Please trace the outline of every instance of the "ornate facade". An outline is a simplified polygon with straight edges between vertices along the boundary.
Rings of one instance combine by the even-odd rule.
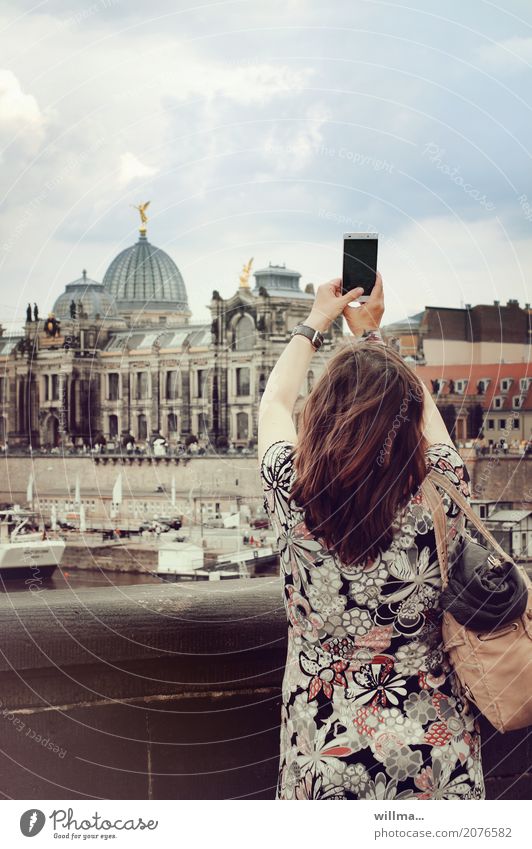
[[[249,284],[251,261],[244,267],[236,292],[226,300],[215,290],[210,301],[211,320],[208,324],[192,322],[185,285],[181,273],[169,255],[150,244],[143,225],[138,242],[120,253],[111,263],[101,284],[85,275],[66,286],[47,318],[36,318],[29,309],[23,334],[12,336],[0,335],[0,443],[15,448],[89,447],[99,442],[123,446],[132,441],[146,444],[161,434],[171,446],[193,436],[220,447],[229,443],[251,448],[256,440],[258,403],[270,372],[289,337],[292,327],[307,317],[313,298],[312,286],[301,290],[299,273],[273,264],[254,273],[255,286]],[[326,363],[336,338],[342,335],[341,322],[335,323],[327,335],[326,342],[307,377],[305,395]]]

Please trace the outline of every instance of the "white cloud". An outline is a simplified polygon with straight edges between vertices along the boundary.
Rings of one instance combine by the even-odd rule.
[[[510,298],[517,298],[522,305],[530,299],[527,289],[527,276],[532,260],[532,243],[530,239],[520,240],[509,237],[495,216],[486,220],[462,221],[453,216],[440,215],[427,217],[411,223],[389,236],[383,236],[380,252],[380,265],[385,285],[387,321],[394,321],[417,312],[426,305],[438,305],[448,307],[479,303],[490,304],[496,299],[504,303]]]
[[[442,26],[412,13],[382,24],[382,8],[340,0],[324,5],[301,0],[205,5],[156,0],[149,8],[139,0],[117,3],[52,0],[25,14],[16,14],[21,0],[3,0],[0,28],[6,30],[0,97],[7,141],[13,140],[3,169],[6,199],[0,212],[0,264],[5,282],[3,303],[13,302],[26,284],[29,299],[38,279],[50,281],[50,293],[37,292],[43,306],[86,266],[97,279],[116,252],[136,238],[137,216],[130,207],[143,180],[142,197],[152,198],[150,238],[173,256],[184,273],[194,315],[201,313],[213,287],[231,295],[243,261],[255,254],[257,263],[284,262],[302,272],[304,282],[326,280],[340,272],[342,216],[370,222],[382,233],[396,236],[398,248],[382,240],[382,262],[387,285],[389,320],[420,309],[425,299],[449,304],[524,295],[520,269],[500,234],[480,222],[474,230],[482,247],[463,252],[464,226],[434,217],[443,202],[472,219],[485,213],[422,157],[423,145],[431,139],[448,151],[449,161],[494,202],[502,220],[523,234],[516,246],[523,266],[532,259],[532,242],[511,184],[530,197],[526,113],[509,94],[526,86],[532,55],[532,42],[515,23],[497,28],[483,18],[474,32],[467,28],[452,49],[465,63],[441,53]],[[508,75],[507,90],[470,68],[467,62]],[[452,0],[449,17],[467,22],[465,6]],[[373,159],[393,163],[393,172],[376,170]],[[339,213],[337,222],[321,218],[321,208]],[[482,34],[500,42],[478,48]],[[498,134],[488,114],[505,130]],[[419,223],[405,228],[406,215]],[[437,242],[421,231],[424,223]]]
[[[477,49],[477,54],[483,67],[487,70],[495,72],[524,72],[532,68],[532,38],[514,37],[489,45],[484,45]]]
[[[296,91],[306,84],[311,72],[304,69],[294,70],[286,66],[252,62],[239,62],[232,66],[230,61],[226,63],[209,62],[191,53],[175,59],[175,49],[173,45],[163,61],[165,69],[159,77],[163,93],[181,101],[193,97],[201,97],[207,100],[220,97],[245,105],[269,102],[278,95]]]
[[[137,179],[151,176],[157,173],[157,169],[145,164],[134,154],[128,151],[120,156],[119,181],[123,187]]]
[[[9,129],[17,128],[21,125],[29,126],[33,129],[42,129],[44,122],[43,115],[35,97],[24,92],[18,79],[12,71],[7,69],[0,69],[0,123]]]
[[[307,109],[298,126],[294,129],[294,123],[283,124],[281,121],[270,130],[262,146],[262,150],[267,160],[269,178],[274,173],[278,173],[289,169],[291,173],[303,170],[308,167],[312,159],[323,144],[323,129],[330,117],[328,112],[317,104]]]

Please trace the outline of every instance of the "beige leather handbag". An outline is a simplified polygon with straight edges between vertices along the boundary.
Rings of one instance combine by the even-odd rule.
[[[524,569],[517,565],[528,586],[528,605],[524,614],[496,630],[481,632],[458,623],[450,612],[444,610],[442,625],[444,649],[448,654],[455,673],[466,696],[500,733],[532,725],[532,585]],[[448,560],[446,515],[436,485],[444,489],[503,560],[513,562],[472,509],[466,499],[445,475],[431,470],[421,485],[424,498],[432,513],[443,588],[448,585]]]

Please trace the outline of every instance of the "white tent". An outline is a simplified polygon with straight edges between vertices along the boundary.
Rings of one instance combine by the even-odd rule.
[[[34,478],[33,473],[30,473],[28,480],[27,487],[27,501],[28,505],[32,506],[33,504],[34,482]]]
[[[112,497],[111,514],[111,518],[115,518],[119,512],[119,508],[122,503],[123,494],[122,489],[122,475],[123,474],[119,473],[115,482],[113,489]]]
[[[239,512],[237,512],[227,516],[223,519],[223,523],[225,528],[238,528],[240,524],[240,516]]]

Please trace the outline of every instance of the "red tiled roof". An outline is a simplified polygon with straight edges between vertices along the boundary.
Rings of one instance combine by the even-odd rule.
[[[460,397],[477,396],[477,383],[483,379],[489,379],[489,384],[484,394],[479,396],[479,400],[485,410],[490,409],[495,413],[499,411],[518,411],[513,405],[513,396],[521,394],[520,385],[520,378],[527,377],[532,377],[532,371],[530,363],[515,363],[473,364],[467,364],[459,365],[411,366],[430,391],[432,391],[431,380],[445,380],[446,382],[439,396],[444,397],[449,394],[448,381],[468,380],[465,393],[460,393]],[[521,405],[519,410],[532,409],[532,380]],[[500,381],[505,378],[512,378],[512,383],[506,392],[502,391]],[[498,408],[491,407],[494,396],[503,396],[503,406]]]

